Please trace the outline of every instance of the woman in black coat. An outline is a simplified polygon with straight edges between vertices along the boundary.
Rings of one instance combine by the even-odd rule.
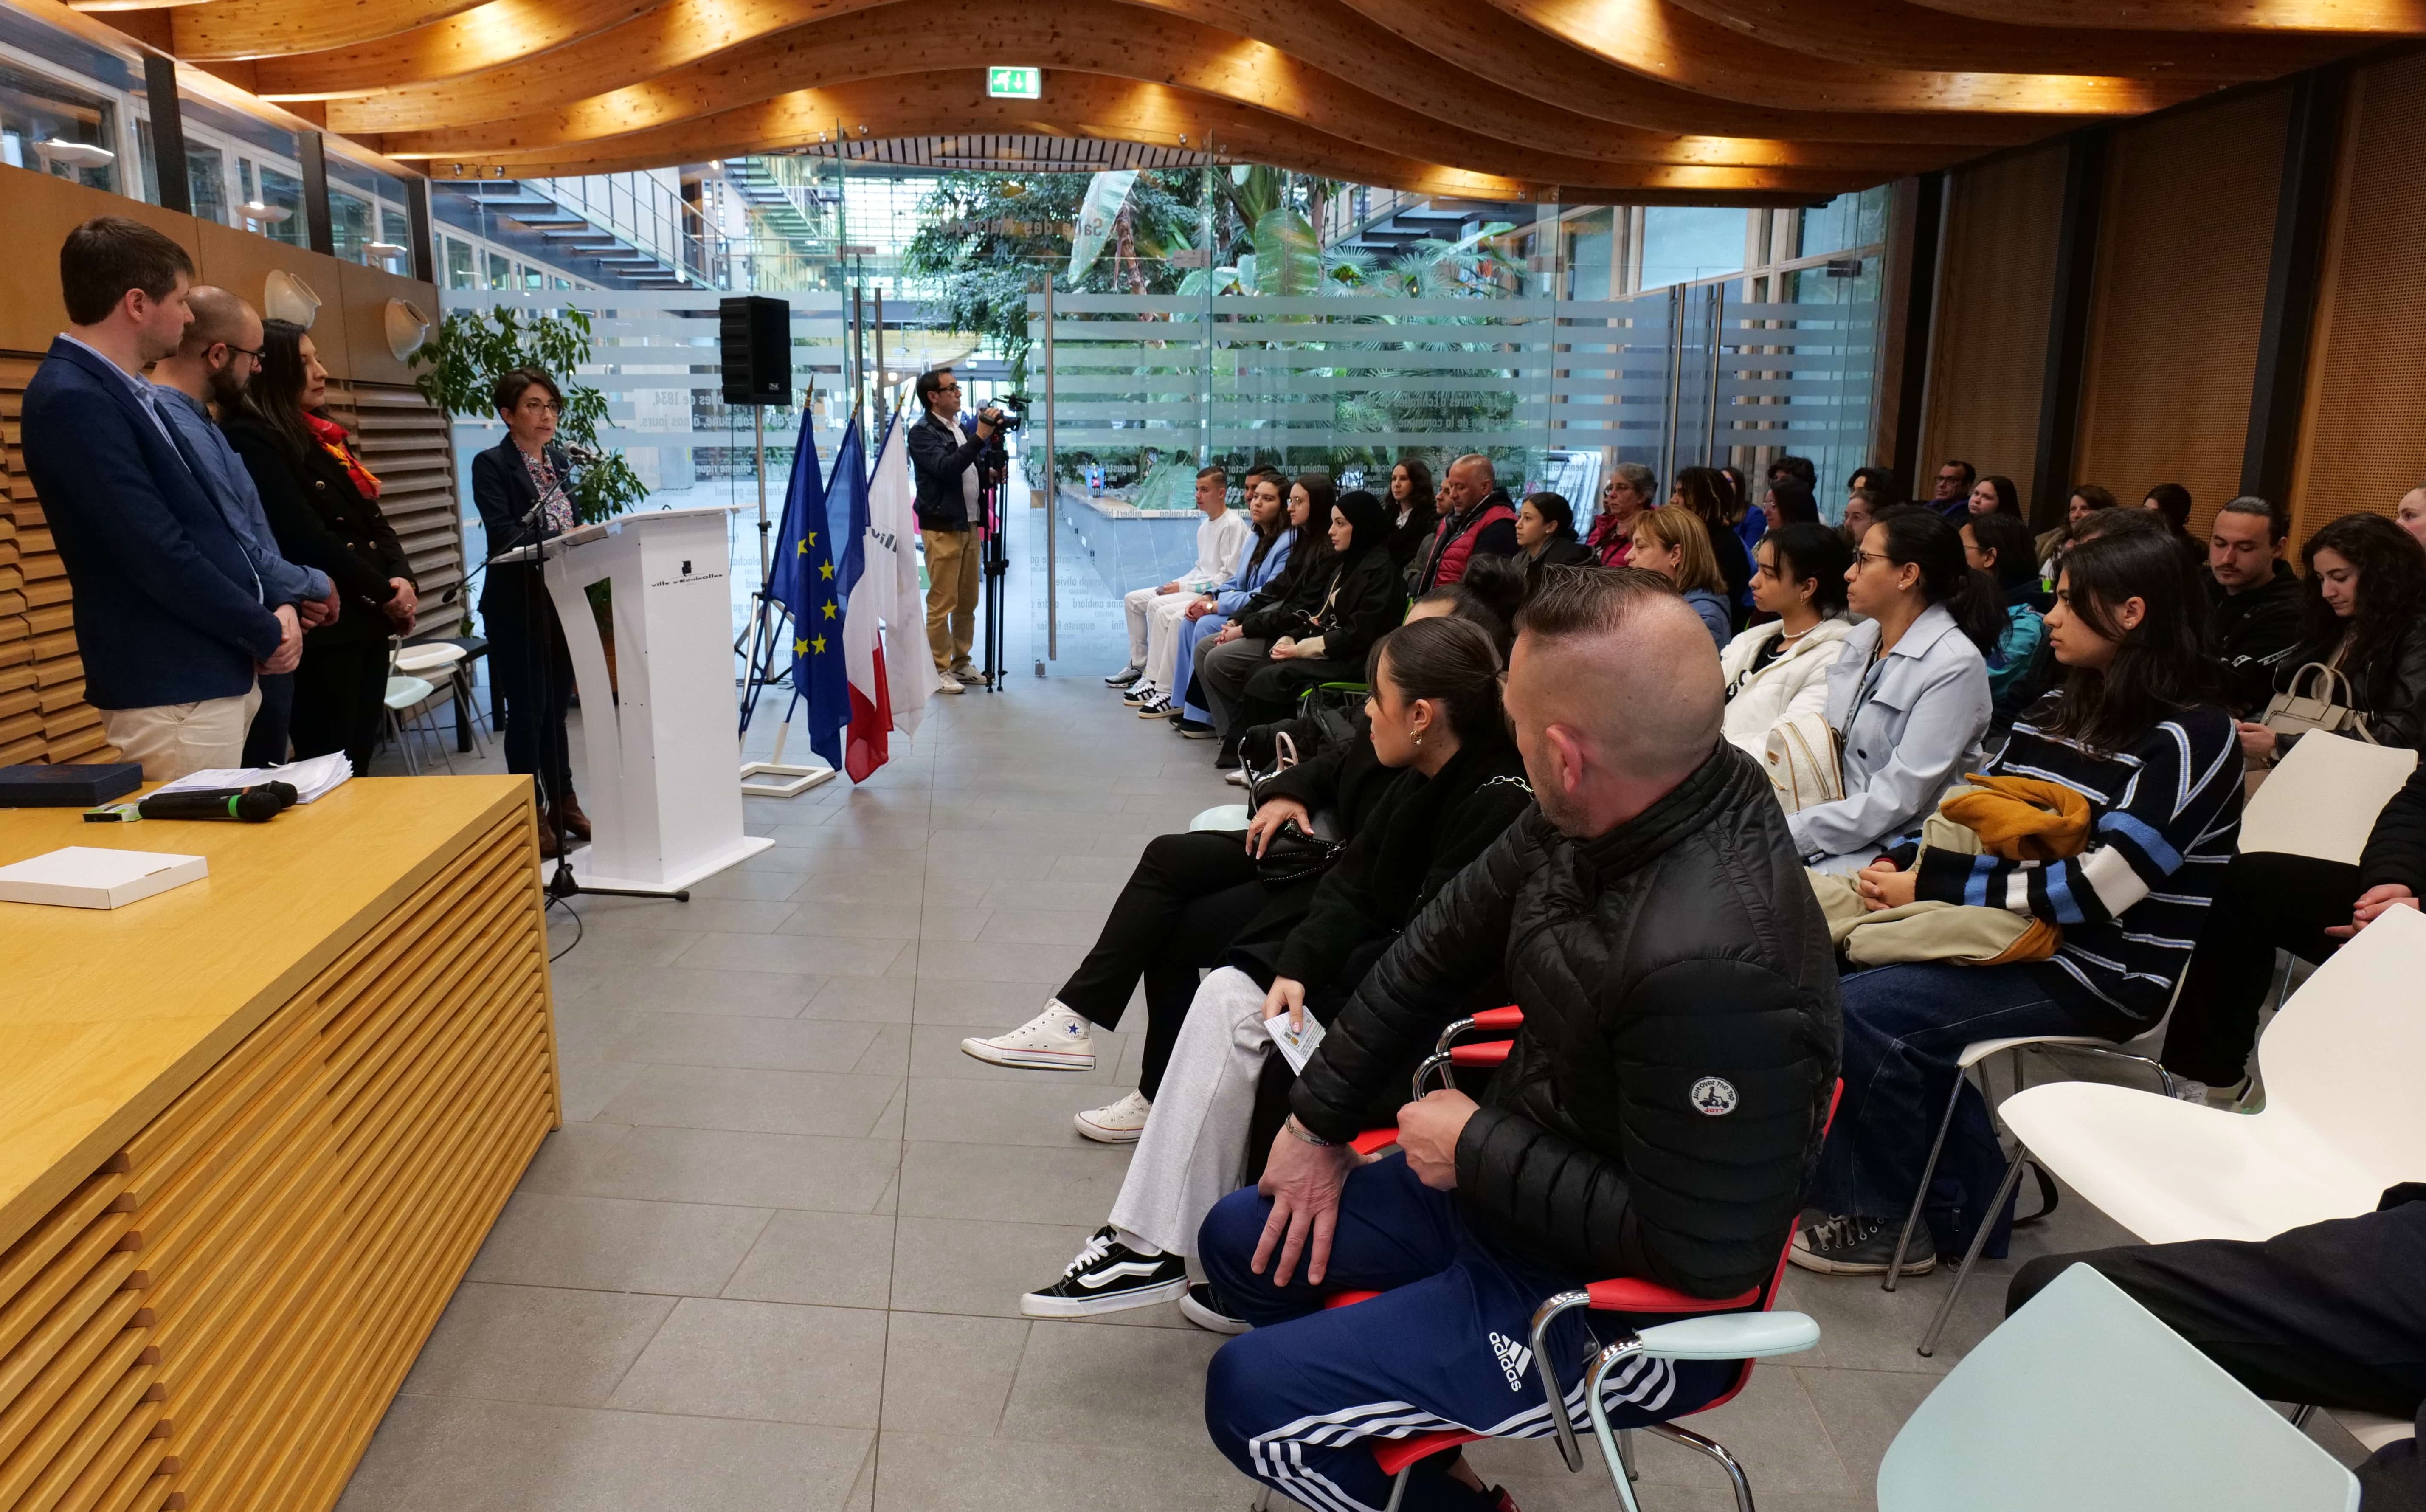
[[[1191,1316],[1228,1332],[1220,1297],[1189,1293],[1185,1260],[1206,1211],[1235,1187],[1248,1154],[1258,1084],[1282,1037],[1318,1023],[1350,998],[1367,971],[1425,906],[1532,806],[1532,794],[1499,707],[1500,657],[1489,635],[1470,623],[1447,617],[1422,620],[1391,632],[1374,647],[1366,669],[1371,750],[1393,775],[1358,833],[1323,875],[1302,915],[1290,922],[1252,920],[1195,994],[1152,1112],[1105,1228],[1058,1280],[1022,1298],[1027,1316],[1088,1316],[1191,1295]],[[1277,795],[1261,805],[1251,837],[1309,818],[1302,806]],[[1486,982],[1472,996],[1476,1007],[1506,1000],[1499,984]]]
[[[324,570],[340,592],[341,610],[334,621],[308,629],[295,678],[290,734],[298,759],[344,751],[357,775],[365,774],[380,731],[389,665],[389,637],[411,633],[417,610],[417,586],[400,541],[378,507],[380,481],[365,467],[344,429],[324,414],[327,374],[304,328],[283,320],[264,320],[263,350],[239,411],[223,418],[229,442],[251,474],[283,556]]]
[[[592,830],[572,789],[566,720],[574,679],[559,620],[536,562],[491,565],[478,606],[490,642],[490,670],[505,698],[503,740],[509,772],[533,775],[541,815],[540,849],[543,857],[557,854],[556,822],[559,818],[570,838],[587,840]],[[473,497],[483,520],[491,557],[574,528],[577,521],[569,495],[570,459],[554,439],[563,397],[553,378],[539,368],[518,368],[499,378],[492,399],[509,432],[505,440],[472,459]]]
[[[1358,489],[1341,496],[1334,506],[1330,532],[1334,559],[1319,594],[1310,606],[1295,605],[1285,613],[1265,665],[1246,679],[1241,725],[1250,726],[1289,717],[1303,691],[1326,682],[1361,680],[1368,649],[1402,618],[1405,600],[1403,580],[1387,549],[1392,517],[1374,495]]]

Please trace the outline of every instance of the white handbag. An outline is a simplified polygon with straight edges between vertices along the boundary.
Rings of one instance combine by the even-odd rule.
[[[2335,735],[2353,735],[2370,744],[2376,743],[2367,726],[2366,716],[2355,707],[2348,680],[2337,666],[2312,661],[2297,669],[2284,688],[2271,698],[2258,721],[2275,733],[2303,736],[2314,730]]]
[[[1773,724],[1767,734],[1764,749],[1764,769],[1783,808],[1789,813],[1816,805],[1836,801],[1844,796],[1838,738],[1822,714],[1813,712],[1787,715]]]

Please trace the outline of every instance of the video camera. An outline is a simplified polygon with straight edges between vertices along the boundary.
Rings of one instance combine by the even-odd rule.
[[[980,411],[979,417],[995,425],[997,435],[1006,435],[1021,429],[1024,422],[1024,411],[1030,401],[1029,396],[1016,393],[998,397]]]

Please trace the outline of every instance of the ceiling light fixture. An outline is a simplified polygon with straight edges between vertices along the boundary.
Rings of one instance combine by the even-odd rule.
[[[276,224],[287,219],[294,214],[291,207],[269,204],[257,200],[246,203],[238,206],[239,213],[249,219],[263,224]]]
[[[108,166],[115,161],[115,153],[95,145],[58,138],[52,138],[34,143],[34,150],[48,162],[61,163],[76,169],[96,169]]]

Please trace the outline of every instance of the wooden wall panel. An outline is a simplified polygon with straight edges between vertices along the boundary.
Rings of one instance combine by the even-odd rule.
[[[533,885],[536,834],[525,805],[516,805],[251,1032],[0,1259],[0,1506],[54,1507],[321,1508],[333,1505],[418,1349],[558,1112],[542,903]]]
[[[353,377],[346,302],[343,297],[343,265],[338,259],[207,221],[200,221],[199,282],[230,289],[266,314],[265,286],[270,272],[283,270],[301,280],[322,301],[310,333],[318,357],[333,381]]]
[[[1981,473],[2012,477],[2026,499],[2031,493],[2064,172],[2064,149],[2060,142],[2003,155],[1951,174],[1941,281],[1933,328],[1917,491],[1924,496],[1939,463],[1949,457],[1970,461]]]
[[[2283,87],[2117,128],[2111,143],[2080,403],[2074,481],[2102,484],[2125,503],[2136,503],[2157,483],[2178,482],[2189,488],[2196,507],[2191,528],[2201,533],[2219,507],[2239,493],[2272,249],[2290,94]]]
[[[0,257],[0,349],[40,353],[67,324],[59,282],[58,252],[70,231],[88,219],[104,214],[123,216],[160,229],[199,257],[201,222],[191,218],[34,171],[0,166],[0,225],[8,229],[8,256]]]
[[[2346,512],[2391,513],[2403,492],[2426,482],[2426,285],[2419,278],[2418,251],[2426,245],[2426,187],[2421,187],[2418,166],[2426,160],[2426,56],[2412,56],[2356,71],[2349,102],[2323,281],[2308,370],[2308,388],[2292,500],[2295,540]]]

